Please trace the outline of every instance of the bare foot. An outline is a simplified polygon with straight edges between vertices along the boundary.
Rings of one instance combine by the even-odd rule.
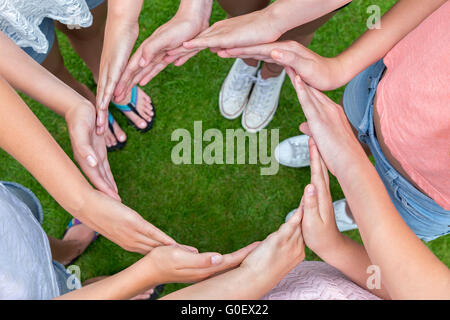
[[[64,236],[62,240],[64,242],[72,245],[72,250],[67,250],[66,256],[63,260],[62,264],[66,265],[82,254],[91,243],[95,235],[95,231],[91,229],[87,226],[83,224],[79,224],[74,226],[70,228]]]
[[[136,108],[140,116],[131,111],[127,111],[123,112],[138,128],[143,129],[147,128],[147,122],[150,122],[152,120],[154,113],[152,103],[150,98],[142,89],[138,88],[138,93],[137,97]],[[113,101],[117,104],[126,105],[130,102],[131,98],[131,91],[123,101]]]
[[[114,133],[108,128],[104,136],[106,145],[108,148],[113,147],[119,143],[124,142],[125,142],[127,138],[126,134],[120,127],[117,122],[118,121],[114,121],[113,125]]]

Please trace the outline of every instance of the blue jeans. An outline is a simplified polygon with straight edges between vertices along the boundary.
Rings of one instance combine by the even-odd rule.
[[[11,182],[0,181],[5,187],[26,205],[29,207],[31,212],[38,222],[42,225],[43,219],[43,210],[40,202],[37,198],[32,191],[19,184]],[[64,266],[56,261],[54,260],[52,261],[58,285],[61,296],[62,295],[74,290],[73,288],[76,286],[81,286],[77,279],[74,278],[71,273],[68,272]],[[40,254],[38,251],[36,254]]]
[[[358,132],[358,139],[369,147],[375,160],[375,167],[386,188],[389,195],[397,210],[405,221],[418,237],[425,241],[430,241],[439,237],[450,233],[450,211],[445,210],[432,199],[420,191],[401,175],[389,162],[384,155],[379,145],[374,127],[373,116],[373,104],[378,84],[386,67],[382,59],[362,72],[351,81],[347,86],[345,91],[343,100],[345,113],[353,126]]]
[[[49,18],[45,18],[42,22],[39,27],[43,34],[45,35],[49,44],[47,53],[40,53],[36,52],[33,48],[29,47],[22,47],[23,50],[33,59],[40,64],[45,60],[52,48],[54,44],[55,38],[55,30],[54,23],[53,19]],[[90,10],[91,10],[98,6],[104,2],[104,0],[86,0],[86,2]]]

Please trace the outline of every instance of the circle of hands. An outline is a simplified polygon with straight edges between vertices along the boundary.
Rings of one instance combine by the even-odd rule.
[[[330,250],[341,236],[336,226],[329,185],[328,169],[334,174],[346,168],[349,161],[360,148],[341,107],[332,101],[319,90],[330,90],[343,86],[341,66],[334,60],[322,57],[294,41],[275,42],[282,35],[267,23],[267,18],[258,12],[218,22],[209,27],[210,13],[206,12],[189,16],[179,12],[144,41],[130,59],[130,55],[140,30],[137,23],[113,28],[107,22],[97,92],[97,107],[75,108],[66,117],[76,160],[87,177],[99,191],[114,199],[113,209],[103,216],[101,225],[91,221],[98,231],[127,250],[148,254],[139,263],[145,263],[150,257],[165,282],[195,282],[237,267],[244,268],[256,276],[271,274],[274,281],[278,281],[305,258],[305,244],[320,256],[324,250]],[[146,221],[137,213],[121,204],[117,188],[107,159],[105,142],[102,136],[107,127],[108,105],[112,98],[122,100],[135,84],[145,85],[169,65],[181,66],[200,51],[207,48],[222,58],[251,58],[281,65],[285,68],[294,86],[307,121],[300,125],[300,130],[311,137],[309,144],[311,165],[311,183],[305,188],[299,207],[294,215],[276,231],[261,242],[257,242],[230,254],[222,254],[211,252],[199,253],[197,249],[180,244]]]

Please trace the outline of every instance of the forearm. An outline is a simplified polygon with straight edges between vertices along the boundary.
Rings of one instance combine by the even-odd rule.
[[[139,260],[138,262],[124,270],[114,275],[94,283],[84,286],[80,289],[71,292],[56,298],[59,300],[123,300],[130,299],[135,296],[146,291],[150,288],[159,284],[149,279],[148,272],[140,266],[141,262]]]
[[[271,281],[268,277],[261,277],[253,275],[251,271],[246,268],[240,267],[182,289],[165,296],[161,299],[172,300],[252,300],[259,299],[276,285],[282,279],[275,279]]]
[[[280,36],[289,30],[312,21],[329,13],[343,6],[352,0],[278,0],[265,9],[264,10],[267,15],[272,26],[276,30],[277,30]]]
[[[212,5],[213,1],[211,0],[198,0],[194,1],[190,0],[181,0],[180,5],[176,14],[176,16],[182,17],[186,17],[191,18],[196,21],[201,25],[205,24],[209,21],[212,9]]]
[[[372,274],[367,272],[368,268],[372,263],[364,247],[358,243],[342,234],[339,239],[339,243],[335,243],[333,246],[329,246],[327,251],[317,253],[325,262],[339,270],[351,280],[363,288],[384,299],[390,299],[389,294],[380,281],[381,286],[378,288],[369,288],[367,284],[368,277]]]
[[[406,224],[395,208],[384,186],[375,169],[367,158],[360,157],[340,172],[336,172],[336,176],[343,190],[352,212],[359,227],[360,233],[369,257],[372,264],[380,267],[383,283],[392,299],[450,298],[450,271],[419,239]]]
[[[347,49],[336,58],[341,65],[343,79],[342,83],[347,83],[363,70],[386,55],[395,45],[416,27],[433,12],[439,8],[447,0],[430,0],[426,1],[420,0],[398,0],[396,4],[381,18],[381,29],[374,29],[368,30]]]
[[[16,89],[23,92],[35,100],[48,107],[63,117],[67,111],[73,107],[85,104],[86,99],[73,90],[49,72],[30,57],[2,32],[0,32],[0,45],[2,49],[0,52],[0,75],[11,85]]]
[[[61,205],[68,211],[76,214],[85,204],[85,196],[87,192],[93,190],[70,159],[66,155],[49,133],[5,80],[0,77],[0,94],[2,98],[0,104],[0,147],[10,154],[26,168]]]

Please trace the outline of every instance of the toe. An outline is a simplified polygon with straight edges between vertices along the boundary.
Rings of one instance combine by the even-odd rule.
[[[116,137],[114,137],[115,144],[119,143],[116,141],[118,140],[120,142],[125,142],[127,137],[126,136],[125,132],[121,129],[117,122],[115,122],[113,126]],[[116,138],[117,136],[117,140]]]

